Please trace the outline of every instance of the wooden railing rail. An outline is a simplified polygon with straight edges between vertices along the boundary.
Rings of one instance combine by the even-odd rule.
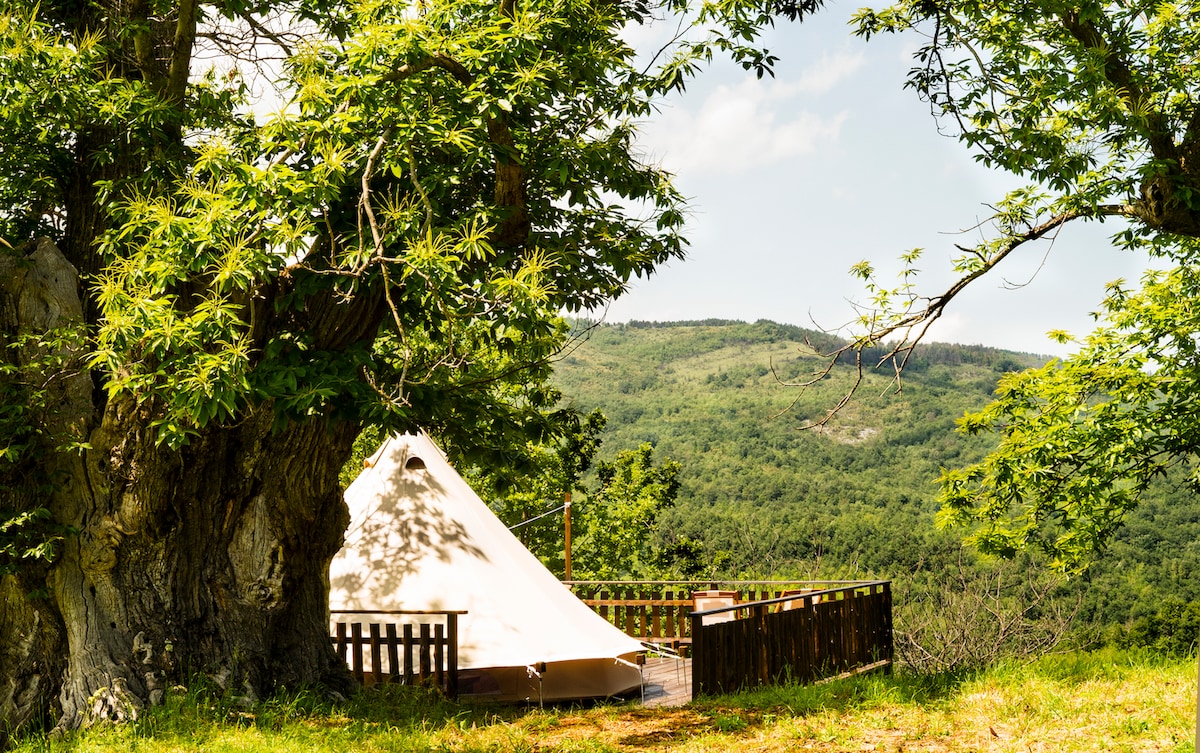
[[[691,591],[677,593],[672,590],[657,592],[631,587],[615,587],[610,590],[605,586],[592,590],[575,591],[582,601],[604,618],[631,636],[648,643],[658,643],[678,648],[690,641],[687,618],[692,606]]]
[[[687,653],[692,642],[691,614],[693,607],[693,593],[698,591],[727,590],[737,591],[739,602],[751,602],[778,598],[795,591],[819,591],[860,583],[862,581],[786,581],[710,580],[706,581],[563,581],[583,602],[611,623],[631,636],[648,643],[663,645]]]
[[[696,696],[723,693],[785,681],[810,682],[844,673],[891,667],[894,658],[890,581],[873,581],[691,613],[693,691]]]
[[[362,684],[400,683],[409,685],[434,683],[450,698],[458,697],[458,617],[467,612],[450,610],[427,611],[415,610],[331,610],[331,617],[338,615],[353,615],[367,618],[368,622],[337,620],[331,638],[335,651],[347,664],[355,678]],[[442,618],[441,622],[398,623],[390,619],[399,616],[433,616]]]

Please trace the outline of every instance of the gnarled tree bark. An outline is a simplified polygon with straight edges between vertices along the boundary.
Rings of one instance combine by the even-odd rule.
[[[83,370],[55,375],[53,422],[61,436],[84,434],[89,448],[46,452],[43,466],[31,471],[53,482],[23,499],[7,498],[5,507],[45,506],[57,522],[72,527],[53,566],[23,570],[0,581],[0,718],[10,727],[56,716],[60,726],[76,726],[97,719],[134,719],[145,704],[158,702],[167,688],[200,672],[228,689],[251,698],[282,688],[318,684],[346,692],[351,679],[329,644],[327,616],[327,564],[339,548],[348,517],[336,479],[358,430],[350,424],[319,420],[277,428],[270,406],[260,407],[235,426],[216,428],[179,451],[157,444],[148,424],[149,409],[119,397],[94,410],[91,377]],[[53,244],[42,240],[30,254],[6,259],[0,303],[4,332],[45,332],[77,322],[82,312],[73,269]]]

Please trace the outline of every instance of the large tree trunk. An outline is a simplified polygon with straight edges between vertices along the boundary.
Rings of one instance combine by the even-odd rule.
[[[208,432],[180,453],[157,447],[136,410],[109,409],[71,486],[83,486],[86,492],[67,502],[59,518],[78,529],[51,573],[52,598],[64,620],[68,651],[67,675],[60,695],[63,724],[74,725],[98,716],[119,719],[135,714],[140,704],[158,700],[166,687],[199,672],[251,699],[279,688],[320,683],[345,688],[345,668],[337,662],[328,638],[327,565],[339,548],[348,517],[337,482],[338,471],[348,455],[354,432],[313,422],[272,432],[269,414],[249,419],[237,428]]]
[[[350,688],[349,674],[333,652],[328,635],[327,566],[339,547],[348,517],[337,479],[357,431],[352,425],[322,420],[276,427],[269,405],[256,409],[235,426],[210,428],[180,451],[157,445],[148,424],[151,410],[120,398],[107,401],[102,415],[95,417],[90,376],[83,371],[61,375],[52,413],[62,432],[85,430],[89,449],[48,453],[35,473],[52,481],[51,488],[2,502],[9,510],[47,506],[55,521],[73,528],[52,566],[27,569],[0,582],[0,729],[56,717],[60,726],[72,727],[98,719],[127,719],[161,698],[166,688],[201,674],[233,692],[252,698],[286,687],[319,684],[342,692]],[[71,267],[53,245],[45,241],[26,260],[27,274],[3,274],[3,329],[44,331],[78,318],[81,304],[63,293],[77,289]]]

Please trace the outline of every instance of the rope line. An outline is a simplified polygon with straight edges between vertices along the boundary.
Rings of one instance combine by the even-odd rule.
[[[508,530],[514,530],[521,527],[546,517],[557,513],[564,510],[566,508],[566,504],[565,504],[537,516],[508,527]]]

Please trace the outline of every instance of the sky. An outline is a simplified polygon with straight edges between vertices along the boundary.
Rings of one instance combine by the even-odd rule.
[[[691,201],[688,258],[667,263],[600,313],[606,322],[723,319],[772,321],[834,331],[855,319],[854,301],[865,301],[862,283],[850,276],[851,265],[867,259],[877,267],[881,283],[892,284],[901,252],[922,247],[920,291],[937,294],[953,279],[949,264],[957,244],[972,245],[980,233],[969,231],[990,215],[987,205],[1024,182],[1013,176],[983,169],[960,142],[940,134],[926,104],[903,85],[917,39],[885,36],[866,41],[852,36],[848,20],[858,4],[833,1],[799,25],[782,22],[766,43],[780,57],[775,78],[758,79],[733,64],[715,64],[643,127],[640,145],[648,158],[676,174],[676,184]],[[1081,337],[1091,331],[1107,281],[1139,278],[1145,261],[1110,244],[1116,224],[1074,224],[1064,229],[1054,243],[1026,247],[957,298],[927,339],[1062,356],[1072,349],[1049,340],[1046,332],[1059,328]]]

